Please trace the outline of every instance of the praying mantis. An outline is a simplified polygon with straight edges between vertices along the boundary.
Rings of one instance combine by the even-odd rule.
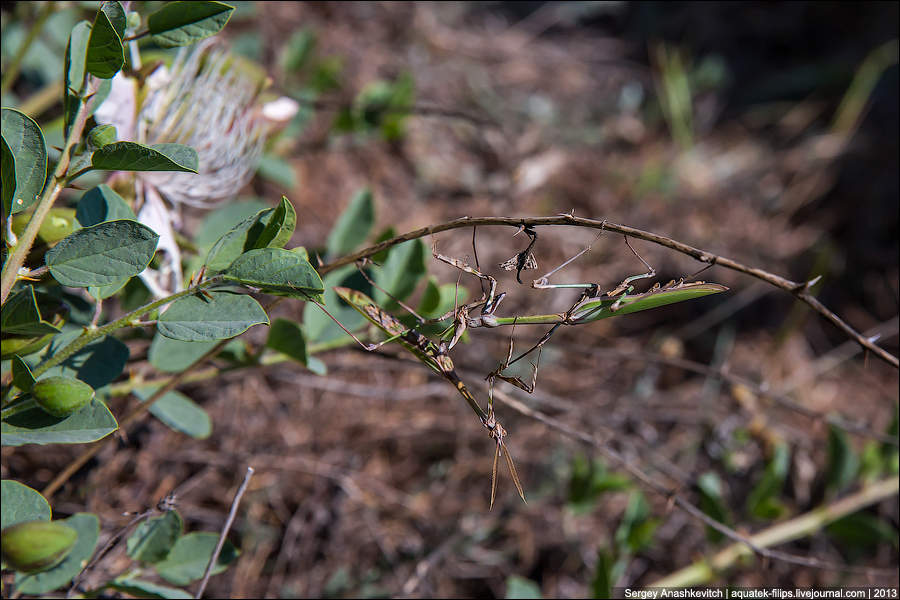
[[[482,297],[477,301],[462,305],[436,319],[427,322],[409,309],[421,324],[444,321],[453,317],[451,341],[437,344],[386,312],[364,293],[344,287],[334,287],[336,294],[389,337],[378,344],[360,344],[369,351],[396,340],[426,365],[454,386],[476,414],[496,444],[492,471],[491,508],[495,499],[499,455],[504,456],[511,476],[521,498],[525,502],[525,495],[514,463],[505,440],[508,433],[496,418],[493,408],[493,384],[497,377],[530,393],[534,390],[537,374],[537,364],[532,364],[532,382],[528,383],[517,377],[503,375],[503,370],[538,349],[538,364],[542,347],[560,326],[582,324],[618,315],[628,314],[725,291],[726,287],[715,283],[672,281],[664,285],[656,284],[648,291],[635,294],[632,282],[654,276],[656,272],[632,247],[626,237],[624,242],[648,270],[644,273],[628,277],[611,290],[602,293],[597,283],[550,284],[548,278],[590,250],[589,246],[533,282],[532,287],[536,289],[574,288],[584,290],[578,299],[566,312],[508,317],[499,317],[494,314],[506,293],[496,293],[497,283],[495,278],[480,271],[477,264],[474,268],[458,259],[441,255],[432,247],[433,258],[479,278],[482,282]],[[512,326],[527,324],[548,324],[552,326],[536,344],[513,360],[512,336],[505,361],[485,378],[490,382],[487,409],[483,408],[458,375],[448,353],[468,328]],[[507,270],[516,270],[517,279],[521,284],[521,271],[537,268],[537,262],[531,251],[537,240],[536,231],[523,225],[517,233],[524,231],[531,238],[527,248],[499,266]],[[477,315],[473,316],[474,309],[480,309]],[[483,289],[486,281],[489,289]]]
[[[421,361],[452,384],[464,398],[479,418],[496,444],[492,470],[492,482],[490,508],[495,501],[498,459],[501,454],[505,457],[508,469],[519,494],[524,503],[525,497],[515,465],[505,441],[507,432],[494,415],[492,402],[488,402],[488,409],[484,410],[456,373],[454,365],[446,350],[412,329],[406,328],[402,323],[379,307],[371,298],[359,291],[336,286],[335,291],[339,297],[356,309],[368,320],[391,337],[387,341],[397,340]]]

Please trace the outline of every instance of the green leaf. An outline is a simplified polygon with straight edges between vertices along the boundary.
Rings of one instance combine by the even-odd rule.
[[[699,505],[702,511],[715,520],[726,525],[730,522],[729,511],[723,497],[721,480],[715,472],[707,472],[698,477],[697,484],[700,494],[700,500]],[[707,538],[715,544],[724,538],[724,534],[708,526],[706,530]]]
[[[293,165],[281,157],[271,154],[264,154],[260,159],[257,168],[258,173],[260,177],[277,185],[288,190],[296,189],[297,183],[297,176]]]
[[[183,536],[178,540],[166,559],[155,565],[158,574],[164,579],[175,585],[187,585],[202,578],[217,543],[219,535],[215,533],[201,532],[195,532]],[[227,539],[211,573],[216,574],[223,572],[238,556],[239,552]]]
[[[279,248],[262,248],[248,251],[236,258],[223,274],[225,280],[251,286],[270,293],[275,292],[304,299],[318,297],[324,290],[323,284],[318,274],[309,262],[296,253]]]
[[[77,287],[102,286],[119,282],[122,278],[137,275],[146,268],[154,254],[159,237],[153,230],[136,221],[121,219],[105,222],[79,230],[65,238],[47,252],[45,261],[55,279],[64,286]]]
[[[73,95],[75,100],[80,102],[79,94],[82,90],[86,69],[86,61],[88,45],[92,29],[90,21],[82,20],[72,28],[67,45],[65,57],[65,75],[66,95]],[[66,124],[70,124],[71,118],[67,117]]]
[[[12,377],[13,383],[16,387],[25,392],[30,392],[35,382],[35,379],[28,365],[18,356],[14,356],[11,360],[12,364]]]
[[[0,189],[2,189],[2,209],[4,215],[10,215],[10,209],[14,200],[17,182],[16,182],[15,159],[5,139],[0,136],[0,158],[2,158],[2,162],[0,162]]]
[[[282,196],[281,204],[273,211],[268,222],[255,243],[256,248],[283,248],[290,240],[293,234],[296,224],[296,213],[292,205],[285,196]]]
[[[505,598],[510,599],[542,599],[540,587],[532,580],[515,575],[510,575],[506,581],[506,591]]]
[[[99,9],[106,15],[116,33],[120,39],[124,38],[124,34],[127,22],[125,11],[119,1],[111,1],[107,0],[102,2]]]
[[[123,141],[109,144],[93,152],[91,160],[91,167],[98,170],[141,171],[172,171],[198,173],[198,156],[196,150],[186,145],[169,143],[155,144],[148,146],[128,141]]]
[[[178,373],[188,368],[214,347],[219,342],[215,341],[189,342],[172,339],[157,333],[152,342],[148,354],[148,360],[157,370],[168,373]]]
[[[1,480],[0,485],[0,530],[19,523],[37,520],[50,520],[52,515],[51,508],[47,500],[37,491],[23,484],[13,480]]]
[[[8,299],[0,313],[0,324],[4,335],[37,336],[52,333],[59,333],[60,329],[42,318],[34,291],[32,286],[27,286]]]
[[[108,298],[114,295],[127,285],[131,278],[132,277],[123,277],[123,278],[108,285],[102,286],[92,286],[88,287],[88,293],[94,298],[100,300]]]
[[[121,196],[104,183],[83,194],[77,206],[76,217],[82,227],[89,227],[103,222],[126,219],[136,221],[137,217],[131,208]]]
[[[267,347],[284,354],[306,366],[308,361],[307,347],[303,330],[298,324],[283,318],[278,318],[271,325],[266,345]]]
[[[830,424],[829,429],[827,451],[826,487],[833,492],[837,493],[843,490],[851,484],[855,478],[859,467],[859,459],[850,444],[846,432]]]
[[[842,547],[856,547],[863,550],[869,550],[881,544],[889,545],[895,548],[898,546],[898,533],[896,528],[883,519],[864,511],[858,511],[831,523],[826,528],[826,533],[840,541]]]
[[[114,580],[107,584],[107,587],[117,590],[138,598],[151,598],[171,600],[191,599],[195,596],[184,590],[133,578],[123,577]]]
[[[615,534],[615,539],[618,546],[630,553],[636,552],[649,545],[658,523],[656,519],[650,518],[650,508],[643,493],[639,491],[633,491],[630,495],[623,518]]]
[[[99,520],[97,516],[89,513],[78,513],[60,522],[76,530],[78,534],[78,538],[70,552],[62,562],[48,570],[29,575],[17,573],[15,581],[15,589],[22,594],[40,595],[55,590],[69,583],[84,567],[92,556],[99,537]]]
[[[56,375],[76,378],[90,385],[93,389],[98,390],[112,381],[122,373],[129,357],[128,347],[122,342],[113,336],[107,335],[88,344],[71,356],[66,359],[63,363],[44,372],[41,377],[47,377]],[[56,337],[48,353],[47,358],[51,357],[62,348],[75,339],[82,333],[79,329],[71,328]]]
[[[111,79],[122,68],[125,59],[123,46],[121,37],[112,21],[120,22],[124,25],[125,16],[121,6],[118,2],[104,2],[96,15],[92,26],[86,53],[86,68],[89,73],[101,79]]]
[[[212,429],[211,419],[204,409],[182,393],[175,391],[170,391],[154,402],[150,410],[153,415],[173,430],[183,433],[197,439],[206,439],[211,435]],[[135,392],[138,397],[145,401],[156,391],[151,389],[143,389]]]
[[[784,443],[779,443],[775,447],[773,456],[767,464],[764,474],[748,496],[746,505],[749,513],[754,516],[764,519],[770,519],[778,517],[785,509],[777,497],[781,492],[784,483],[788,474],[790,463],[790,447]]]
[[[265,312],[256,300],[249,296],[227,292],[212,292],[209,299],[203,296],[186,296],[175,301],[158,319],[158,332],[167,337],[184,341],[205,341],[231,338],[240,334],[256,324],[268,324],[269,320]]]
[[[198,228],[195,237],[195,242],[198,247],[208,249],[221,237],[246,219],[255,215],[262,211],[270,210],[266,203],[259,200],[250,200],[231,203],[224,205],[217,209],[208,213]]]
[[[374,239],[374,245],[396,237],[396,231],[393,226],[389,226]],[[372,262],[379,265],[384,263],[387,259],[390,248],[388,248],[378,252],[371,257]]]
[[[246,218],[232,228],[218,239],[209,251],[205,263],[210,274],[215,274],[227,268],[235,259],[246,251],[258,248],[256,243],[267,224],[267,220],[274,210],[270,208],[259,211],[253,215]]]
[[[426,272],[425,258],[427,250],[421,240],[417,239],[402,243],[392,248],[384,265],[379,269],[375,270],[375,283],[398,300],[403,300],[410,296],[415,289],[419,280]],[[375,302],[384,307],[396,306],[396,302],[381,290],[375,289]]]
[[[612,598],[613,587],[618,580],[624,570],[625,561],[616,561],[611,552],[605,548],[601,548],[598,552],[597,561],[595,565],[595,572],[591,582],[592,597],[597,598]]]
[[[327,245],[327,257],[331,259],[348,253],[362,243],[368,236],[374,222],[374,205],[371,191],[367,187],[356,194],[340,217],[328,236]]]
[[[366,324],[365,318],[356,310],[341,302],[333,288],[338,287],[348,287],[354,289],[369,291],[371,286],[360,274],[354,265],[347,265],[327,274],[323,283],[325,290],[322,302],[330,313],[350,331],[356,331]],[[345,332],[314,303],[308,303],[304,308],[303,322],[308,341],[313,342],[326,342],[346,336]]]
[[[183,528],[183,522],[177,511],[171,510],[160,516],[143,521],[128,538],[126,543],[127,555],[133,559],[146,563],[157,563],[164,560],[182,534]]]
[[[177,1],[168,3],[156,12],[151,14],[148,19],[148,29],[155,42],[162,47],[172,47],[189,45],[215,34],[221,30],[228,21],[234,8],[224,3],[211,1]]]
[[[29,117],[13,109],[3,108],[0,112],[0,130],[13,159],[15,171],[15,193],[9,209],[3,204],[7,214],[15,214],[28,208],[38,200],[43,189],[47,173],[47,153],[43,135],[37,124]],[[4,190],[12,186],[8,183],[3,183]]]
[[[50,415],[37,406],[7,418],[0,426],[3,446],[17,446],[27,444],[85,443],[99,440],[117,430],[118,426],[115,419],[107,407],[99,399],[94,399],[91,403],[69,417],[62,419]]]

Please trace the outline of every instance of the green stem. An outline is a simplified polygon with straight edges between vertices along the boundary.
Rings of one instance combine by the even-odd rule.
[[[88,118],[92,101],[88,100],[82,103],[64,147],[51,180],[46,186],[42,195],[25,230],[18,239],[2,270],[0,277],[0,305],[5,303],[18,277],[19,272],[42,224],[64,186],[69,165],[71,152],[79,141]],[[85,97],[89,97],[96,92],[98,84],[96,78],[90,77]]]
[[[51,368],[61,363],[90,343],[118,329],[132,325],[139,317],[164,305],[185,296],[191,295],[221,282],[221,277],[217,276],[196,285],[162,299],[147,304],[129,313],[122,317],[99,328],[87,330],[67,346],[59,350],[48,360],[40,365],[32,374],[36,378]]]
[[[817,508],[788,521],[770,527],[750,537],[754,545],[760,548],[768,548],[810,535],[831,523],[845,516],[898,493],[898,477],[892,477],[874,483],[865,487],[858,492],[831,504]],[[742,558],[753,555],[752,550],[742,543],[736,543],[727,547],[710,558],[698,561],[687,567],[649,584],[650,587],[686,587],[698,585],[708,582],[715,578],[716,574],[733,566]]]
[[[10,89],[18,74],[23,60],[33,42],[41,31],[45,22],[53,12],[55,2],[50,1],[45,3],[38,14],[34,24],[20,46],[12,60],[6,68],[0,83],[0,93],[5,93]]]

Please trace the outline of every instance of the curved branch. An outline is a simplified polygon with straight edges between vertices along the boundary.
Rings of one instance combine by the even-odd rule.
[[[399,243],[454,229],[476,226],[553,226],[566,225],[605,230],[655,243],[687,255],[711,266],[717,265],[752,276],[790,293],[829,321],[850,338],[882,360],[896,368],[900,368],[898,358],[875,344],[826,307],[808,292],[815,280],[807,282],[796,282],[755,267],[750,267],[732,259],[699,249],[668,237],[635,228],[606,221],[576,217],[572,213],[550,217],[526,218],[502,217],[464,217],[447,222],[411,231],[351,254],[319,267],[318,272],[323,275],[339,267],[370,257]]]

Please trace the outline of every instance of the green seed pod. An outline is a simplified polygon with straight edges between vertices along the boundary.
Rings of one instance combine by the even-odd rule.
[[[32,395],[40,407],[46,412],[55,417],[66,417],[79,410],[91,401],[94,396],[94,390],[87,384],[77,379],[59,376],[55,376],[37,381],[32,388]]]
[[[0,359],[5,360],[10,359],[15,355],[22,357],[29,355],[40,350],[50,343],[56,334],[49,333],[42,336],[33,337],[25,336],[4,336],[0,342]]]
[[[62,239],[79,228],[75,215],[76,209],[56,207],[51,209],[38,231],[37,241],[47,246],[53,246]],[[12,227],[13,231],[17,236],[23,233],[32,216],[32,211],[20,213],[13,216]]]
[[[47,569],[62,561],[71,550],[78,537],[77,531],[71,527],[60,522],[36,520],[17,524],[4,529],[0,535],[3,561],[18,571],[31,573]]]
[[[117,131],[114,125],[103,124],[105,125],[98,125],[92,128],[88,135],[88,140],[91,145],[96,148],[101,148],[117,141]]]

